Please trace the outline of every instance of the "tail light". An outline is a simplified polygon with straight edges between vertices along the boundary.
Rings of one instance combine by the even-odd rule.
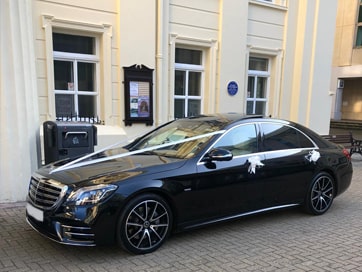
[[[349,161],[351,160],[351,156],[349,152],[346,148],[343,148],[342,153],[343,151],[343,153]]]

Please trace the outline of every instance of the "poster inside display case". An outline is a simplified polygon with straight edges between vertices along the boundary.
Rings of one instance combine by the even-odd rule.
[[[125,101],[125,125],[127,126],[133,123],[144,123],[147,125],[153,125],[153,116],[152,83],[153,74],[153,70],[143,65],[134,65],[129,67],[124,67]]]

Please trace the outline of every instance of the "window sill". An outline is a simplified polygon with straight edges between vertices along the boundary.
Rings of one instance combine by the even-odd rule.
[[[249,4],[263,6],[270,8],[281,10],[288,10],[288,9],[286,5],[286,1],[279,1],[284,3],[282,4],[278,4],[271,2],[264,1],[260,0],[249,0]]]

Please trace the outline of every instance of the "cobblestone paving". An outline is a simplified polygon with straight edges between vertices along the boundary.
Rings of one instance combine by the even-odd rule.
[[[157,251],[151,254],[137,256],[128,254],[115,246],[89,248],[64,246],[48,240],[32,230],[25,220],[25,203],[0,204],[0,271],[95,271],[99,272],[108,271],[344,271],[362,271],[362,157],[358,154],[353,154],[354,176],[351,186],[347,192],[336,198],[330,210],[322,216],[312,216],[305,214],[298,209],[279,211],[250,217],[201,229],[174,235]]]

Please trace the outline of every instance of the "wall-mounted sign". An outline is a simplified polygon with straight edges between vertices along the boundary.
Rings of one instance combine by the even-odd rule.
[[[125,125],[132,125],[132,123],[146,123],[146,125],[153,125],[153,118],[152,81],[152,77],[153,69],[150,69],[143,65],[134,65],[129,67],[124,67],[125,101]]]
[[[229,95],[234,96],[238,91],[238,84],[234,81],[230,81],[227,86],[227,90],[229,94]]]

